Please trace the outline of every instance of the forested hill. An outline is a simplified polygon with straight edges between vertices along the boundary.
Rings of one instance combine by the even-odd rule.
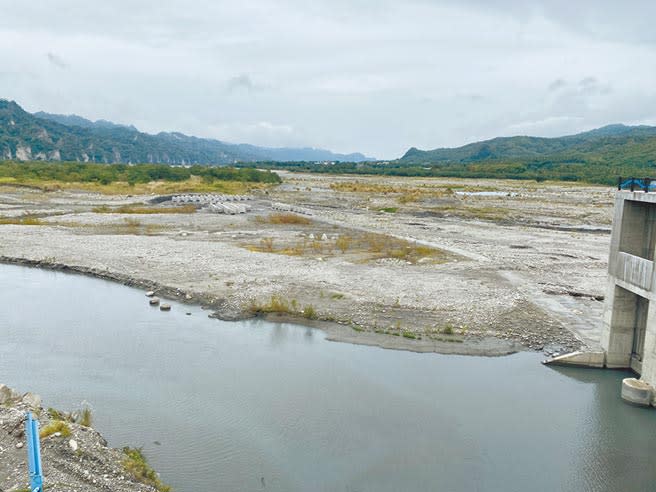
[[[178,164],[231,164],[237,162],[249,162],[265,160],[308,161],[361,161],[367,158],[361,154],[337,154],[326,150],[310,148],[267,148],[244,144],[230,144],[218,140],[199,138],[178,133],[161,133],[154,135],[141,132],[132,126],[121,125],[102,120],[94,122],[75,115],[55,115],[41,112],[34,114],[27,113],[16,102],[0,99],[0,160],[20,160],[87,161],[105,163],[155,163]]]
[[[462,147],[422,151],[412,148],[400,159],[382,162],[342,163],[327,165],[308,162],[264,162],[240,165],[266,168],[284,168],[288,170],[324,173],[373,174],[404,176],[483,178],[580,181],[604,184],[614,184],[619,176],[647,176],[656,177],[656,127],[611,125],[580,134],[555,138],[521,137],[504,137],[470,144]]]
[[[640,126],[610,125],[598,129],[574,135],[554,138],[545,138],[522,136],[497,138],[470,144],[456,148],[444,148],[426,151],[412,148],[400,159],[392,164],[405,169],[431,168],[431,175],[473,177],[498,177],[536,179],[554,179],[603,183],[611,184],[620,176],[643,175],[656,176],[656,127]]]
[[[468,163],[492,160],[538,159],[548,157],[570,158],[574,159],[595,154],[601,157],[607,154],[614,154],[623,149],[632,147],[636,144],[653,144],[653,140],[656,135],[656,127],[646,126],[627,126],[618,124],[607,126],[587,132],[574,135],[552,138],[545,138],[525,136],[501,137],[473,143],[458,148],[441,148],[433,150],[423,151],[411,147],[400,160],[406,163]]]

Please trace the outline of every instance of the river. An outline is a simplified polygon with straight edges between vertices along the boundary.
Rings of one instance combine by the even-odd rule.
[[[69,411],[88,401],[94,411],[94,425],[113,446],[142,446],[153,467],[179,492],[250,491],[446,491],[580,491],[605,492],[650,490],[656,481],[656,412],[624,404],[618,396],[624,372],[583,369],[554,369],[541,366],[539,354],[523,353],[497,358],[421,354],[325,341],[323,332],[295,325],[259,321],[223,322],[208,318],[206,311],[174,302],[170,313],[150,307],[142,291],[84,276],[4,265],[0,267],[0,382],[42,395],[45,405]]]

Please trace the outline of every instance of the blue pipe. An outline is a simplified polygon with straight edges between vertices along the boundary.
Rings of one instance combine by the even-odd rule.
[[[25,428],[26,427],[27,452],[28,456],[28,464],[30,477],[31,489],[32,492],[43,492],[43,478],[41,464],[39,433],[39,425],[38,421],[34,419],[31,412],[27,412]]]

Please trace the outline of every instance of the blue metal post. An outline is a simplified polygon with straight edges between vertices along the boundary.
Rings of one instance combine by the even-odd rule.
[[[31,492],[43,492],[43,480],[41,464],[39,433],[39,424],[37,420],[33,419],[31,412],[27,413],[25,428],[26,426],[27,453],[31,487]]]

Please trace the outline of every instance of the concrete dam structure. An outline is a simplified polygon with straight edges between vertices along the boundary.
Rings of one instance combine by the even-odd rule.
[[[654,264],[656,249],[656,180],[631,178],[619,184],[616,196],[608,266],[608,276],[600,342],[601,351],[577,352],[558,357],[546,362],[552,364],[631,369],[641,378],[626,378],[623,382],[621,392],[622,398],[631,403],[642,405],[656,405],[656,271]]]
[[[640,381],[625,381],[622,389],[623,397],[635,403],[654,404],[654,388],[656,384],[656,282],[654,264],[656,245],[656,193],[650,193],[650,180],[633,180],[629,181],[630,190],[624,190],[621,183],[615,199],[615,209],[610,247],[607,288],[600,347],[605,351],[605,366],[609,368],[629,368],[640,375]]]

